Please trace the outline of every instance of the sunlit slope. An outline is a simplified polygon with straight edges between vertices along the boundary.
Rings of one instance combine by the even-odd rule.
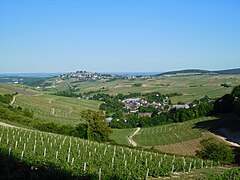
[[[115,94],[121,93],[126,94],[130,92],[137,92],[146,93],[150,92],[157,91],[163,94],[173,93],[177,92],[183,94],[182,96],[171,97],[173,103],[177,103],[179,101],[187,102],[191,102],[192,100],[199,99],[206,95],[212,98],[220,97],[225,94],[231,92],[233,86],[239,85],[240,79],[240,75],[198,75],[194,76],[188,76],[166,77],[156,77],[147,79],[127,80],[118,80],[107,82],[96,82],[88,81],[80,82],[75,79],[70,79],[64,80],[58,83],[53,78],[51,82],[57,87],[48,90],[52,91],[56,91],[66,89],[66,84],[70,84],[79,87],[79,93],[94,91],[98,91],[104,88],[104,93]],[[231,86],[230,88],[220,86],[225,83]],[[141,87],[134,86],[134,84],[142,84]]]
[[[78,99],[74,98],[62,97],[50,95],[28,96],[24,95],[20,95],[16,97],[16,102],[13,104],[16,106],[20,106],[24,108],[27,108],[33,111],[35,116],[36,117],[42,120],[44,120],[61,124],[77,124],[81,122],[82,121],[80,117],[81,110],[82,111],[88,109],[94,110],[98,110],[99,106],[101,102],[89,100]]]

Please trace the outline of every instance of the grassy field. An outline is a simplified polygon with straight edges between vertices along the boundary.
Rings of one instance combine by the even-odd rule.
[[[120,93],[127,94],[130,92],[138,92],[145,93],[150,92],[157,91],[163,94],[172,93],[176,92],[184,95],[171,98],[172,102],[175,103],[179,101],[190,102],[193,100],[198,99],[207,95],[212,98],[219,97],[231,91],[233,86],[240,85],[240,75],[197,75],[195,76],[188,76],[166,77],[158,77],[151,79],[125,80],[119,80],[108,82],[91,82],[87,81],[83,82],[74,82],[74,79],[71,79],[60,82],[57,78],[55,81],[52,81],[56,87],[48,90],[51,91],[55,91],[62,90],[67,87],[67,84],[75,85],[80,88],[78,92],[82,92],[97,91],[104,87],[106,93],[112,94],[116,94]],[[231,88],[227,88],[220,85],[226,83],[232,86]],[[143,85],[140,87],[136,87],[132,86],[136,83],[139,83]]]
[[[124,145],[130,145],[127,139],[128,135],[131,134],[132,131],[133,133],[134,129],[113,129],[113,131],[110,136],[110,139],[113,140],[119,144]]]

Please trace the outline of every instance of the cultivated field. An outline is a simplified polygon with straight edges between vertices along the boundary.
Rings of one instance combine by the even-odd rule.
[[[113,140],[119,144],[124,145],[130,145],[127,139],[130,134],[135,130],[130,128],[128,129],[113,129],[113,131],[110,136],[110,139]]]
[[[193,126],[198,122],[214,119],[216,118],[206,117],[208,118],[201,118],[193,120],[180,123],[176,123],[167,125],[148,128],[141,128],[141,129],[138,134],[134,135],[134,139],[139,145],[144,146],[151,146],[164,145],[177,143],[194,139],[201,137],[203,130],[198,129]]]
[[[35,166],[40,166],[44,164],[45,166],[56,167],[77,176],[89,176],[95,179],[144,179],[150,177],[168,176],[172,174],[181,172],[183,173],[190,172],[194,169],[202,169],[219,165],[218,162],[208,161],[202,160],[197,158],[185,157],[155,153],[116,146],[100,143],[84,140],[77,138],[55,134],[10,127],[0,126],[0,145],[2,152],[9,156],[13,156],[17,160],[22,161]]]
[[[196,128],[195,125],[200,122],[216,120],[216,117],[205,117],[180,123],[176,123],[172,124],[159,126],[155,127],[143,128],[133,137],[134,141],[140,146],[148,148],[152,148],[157,149],[163,152],[182,155],[195,155],[195,151],[201,149],[200,142],[203,139],[210,138],[214,138],[219,141],[224,142],[223,140],[219,138],[215,135],[208,131],[203,129]],[[112,139],[116,142],[120,144],[129,144],[127,138],[133,131],[133,129],[128,129],[130,130],[125,129],[121,130],[115,129],[113,131],[113,135]]]
[[[60,124],[70,124],[74,125],[82,122],[80,115],[81,111],[88,109],[99,110],[100,101],[87,100],[81,99],[64,97],[52,95],[48,94],[48,92],[35,90],[30,87],[20,85],[6,84],[0,84],[0,91],[2,94],[18,92],[13,106],[20,106],[23,108],[27,108],[34,112],[34,117],[38,118],[45,121],[52,122],[56,122]]]
[[[101,102],[96,101],[71,98],[56,96],[50,95],[30,96],[20,95],[16,97],[16,101],[13,106],[20,106],[24,108],[27,108],[33,111],[35,116],[36,117],[42,120],[44,120],[52,122],[56,122],[60,124],[70,124],[74,125],[79,123],[82,121],[80,117],[81,110],[82,111],[87,109],[98,110],[99,106]]]
[[[0,89],[3,89],[0,91],[3,91],[5,93],[16,93],[16,92],[20,94],[28,96],[33,96],[38,95],[42,92],[36,90],[32,87],[27,86],[23,85],[16,84],[0,83]]]
[[[109,82],[91,82],[87,81],[83,82],[79,82],[73,79],[65,80],[61,82],[57,81],[52,81],[56,87],[48,90],[51,91],[56,91],[66,89],[66,84],[75,85],[80,88],[78,92],[84,93],[82,92],[97,91],[104,87],[104,93],[115,94],[121,93],[126,94],[130,92],[139,92],[144,93],[156,91],[160,92],[163,94],[172,93],[176,92],[184,95],[171,98],[172,102],[175,103],[179,101],[187,102],[191,102],[193,100],[198,99],[207,95],[212,98],[219,97],[231,91],[233,86],[239,85],[240,81],[240,75],[196,75],[194,76],[187,76],[165,77],[157,77],[150,79],[126,80],[117,80]],[[231,88],[227,88],[220,85],[226,83],[232,86]],[[140,87],[136,87],[133,85],[138,83],[143,85]]]

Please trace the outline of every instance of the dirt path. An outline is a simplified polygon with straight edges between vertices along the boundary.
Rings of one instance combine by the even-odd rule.
[[[55,108],[52,108],[52,115],[55,115]]]
[[[9,127],[20,128],[16,126],[15,126],[2,122],[0,122],[0,126]]]
[[[134,136],[139,132],[141,128],[139,126],[133,133],[128,136],[128,140],[131,145],[135,147],[137,146],[137,143],[133,140],[133,136]]]
[[[42,93],[40,93],[38,94],[32,96],[40,96],[44,94]]]
[[[8,127],[12,128],[16,128],[30,131],[38,131],[36,130],[30,129],[23,127],[21,127],[13,125],[3,122],[0,121],[0,126]]]
[[[20,96],[18,95],[14,95],[12,101],[10,103],[11,106],[15,103],[16,99],[17,96]]]

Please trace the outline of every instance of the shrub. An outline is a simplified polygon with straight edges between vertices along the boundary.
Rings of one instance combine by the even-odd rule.
[[[213,160],[215,161],[219,161],[223,163],[232,163],[234,159],[234,155],[232,149],[224,143],[218,142],[211,138],[207,139],[205,139],[200,142],[200,144],[204,147],[199,151],[197,151],[197,156],[201,157],[200,158]]]

